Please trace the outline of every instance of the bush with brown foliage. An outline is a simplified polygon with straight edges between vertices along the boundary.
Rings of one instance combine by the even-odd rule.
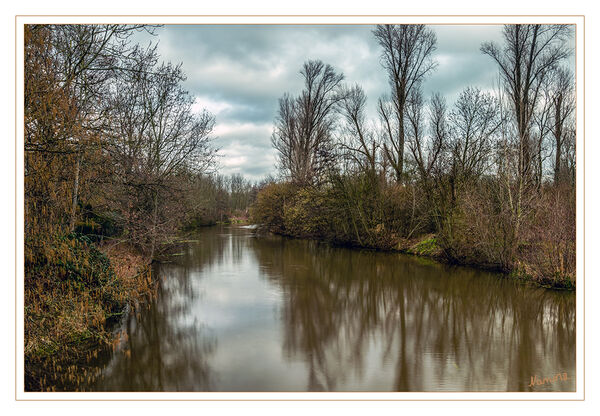
[[[531,218],[523,231],[523,243],[517,258],[517,268],[535,280],[541,283],[569,287],[574,286],[576,277],[576,240],[575,189],[569,186],[563,185],[561,186],[547,186],[541,189],[539,199],[537,199],[532,211]]]

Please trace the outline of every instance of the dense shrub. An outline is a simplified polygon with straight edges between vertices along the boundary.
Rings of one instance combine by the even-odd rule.
[[[283,234],[288,234],[285,225],[284,216],[286,200],[289,202],[294,195],[296,189],[293,185],[285,183],[272,183],[266,185],[258,194],[255,202],[250,211],[250,215],[253,222],[262,225],[272,232]]]
[[[288,183],[273,183],[260,190],[252,210],[252,220],[272,232],[296,237],[318,239],[344,245],[388,250],[398,248],[420,255],[442,257],[451,262],[475,265],[516,273],[541,283],[569,287],[575,283],[575,193],[569,186],[563,189],[548,185],[539,190],[535,199],[530,199],[518,214],[511,206],[508,193],[496,180],[486,179],[464,184],[453,196],[442,193],[447,189],[440,185],[428,194],[417,184],[391,184],[366,174],[334,176],[327,184],[317,187],[298,187]]]
[[[523,231],[523,242],[519,256],[519,267],[526,274],[543,283],[569,287],[575,285],[576,257],[576,240],[575,189],[568,187],[548,187],[543,189],[532,210],[532,214]]]
[[[494,184],[481,182],[478,186],[473,185],[464,191],[456,201],[454,207],[444,210],[437,232],[440,246],[449,260],[460,263],[477,264],[509,271],[513,263],[515,238],[512,232],[514,228],[511,211],[501,209],[501,205],[497,199],[494,190]]]
[[[290,197],[285,200],[283,212],[283,224],[287,234],[295,236],[301,236],[305,238],[323,238],[328,236],[329,232],[330,204],[331,200],[328,199],[326,192],[319,191],[315,188],[310,187],[299,189]]]
[[[400,239],[410,237],[431,228],[423,213],[423,201],[415,187],[382,184],[377,177],[371,177],[364,175],[335,177],[330,183],[319,188],[313,187],[300,188],[288,183],[276,183],[268,185],[259,192],[255,203],[251,209],[252,222],[261,224],[271,232],[298,237],[321,239],[344,245],[386,249],[394,248]]]
[[[546,284],[569,287],[575,284],[575,190],[569,186],[544,185],[522,206],[520,211],[516,211],[498,183],[493,181],[482,181],[473,185],[460,195],[452,209],[447,209],[443,214],[437,234],[439,243],[447,257],[454,262],[478,265],[500,269],[509,272],[514,272],[520,276]]]
[[[84,235],[93,241],[100,241],[106,237],[111,237],[119,234],[123,232],[123,228],[118,224],[123,220],[116,212],[98,213],[89,203],[84,206],[80,206],[81,216],[81,220],[76,223],[74,229],[76,233]]]

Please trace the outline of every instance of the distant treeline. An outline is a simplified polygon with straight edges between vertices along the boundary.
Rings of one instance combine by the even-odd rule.
[[[452,262],[475,264],[500,269],[553,286],[575,287],[575,81],[566,61],[573,52],[569,47],[573,29],[566,25],[504,25],[502,44],[485,42],[480,50],[498,65],[499,79],[495,92],[487,92],[476,86],[466,87],[452,106],[437,92],[427,99],[423,95],[423,84],[437,65],[433,57],[437,42],[435,33],[425,25],[377,25],[372,32],[381,47],[381,64],[389,79],[390,93],[377,99],[378,118],[369,120],[366,109],[367,97],[360,85],[346,85],[343,74],[322,61],[307,61],[300,70],[305,87],[297,97],[286,93],[280,100],[272,138],[283,180],[262,188],[252,211],[253,220],[278,233],[326,240],[356,246],[433,253]]]

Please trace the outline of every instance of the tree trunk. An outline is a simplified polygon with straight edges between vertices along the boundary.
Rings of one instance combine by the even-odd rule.
[[[153,218],[153,222],[152,239],[151,246],[150,259],[152,260],[154,256],[156,244],[156,232],[158,213],[158,193],[155,189],[154,192],[154,203]]]
[[[554,184],[557,185],[560,179],[561,162],[562,154],[562,134],[561,113],[562,113],[560,103],[556,105],[555,120],[555,125],[554,132],[556,147],[555,157],[554,178]]]
[[[398,149],[397,172],[396,170],[397,176],[397,182],[400,183],[402,182],[403,170],[404,153],[405,137],[403,117],[403,114],[399,114],[399,132]]]
[[[70,216],[69,231],[73,231],[75,227],[76,215],[77,206],[78,202],[78,197],[80,178],[81,162],[82,164],[83,153],[79,150],[77,157],[75,169],[75,175],[73,187],[72,205],[71,210]]]

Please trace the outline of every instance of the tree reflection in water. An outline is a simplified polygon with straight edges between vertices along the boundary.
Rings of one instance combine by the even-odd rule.
[[[191,249],[185,259],[174,264],[166,263],[156,265],[153,274],[160,277],[156,299],[150,299],[134,313],[129,314],[123,326],[123,340],[112,360],[93,389],[115,391],[186,391],[207,390],[211,389],[211,376],[209,357],[216,347],[216,339],[208,329],[189,312],[195,302],[201,301],[201,294],[194,280],[190,278],[190,274],[221,260],[225,249],[225,242],[221,239],[210,239],[205,242],[205,250],[200,251]]]
[[[285,339],[284,348],[288,356],[303,356],[309,367],[307,390],[370,389],[369,385],[347,386],[345,380],[352,371],[359,381],[365,374],[365,355],[374,351],[380,342],[382,364],[393,367],[393,385],[387,388],[398,391],[528,391],[531,376],[553,376],[557,373],[568,372],[570,381],[537,386],[533,390],[574,390],[575,337],[574,294],[527,287],[514,281],[469,268],[447,266],[400,255],[342,249],[311,242],[264,237],[256,240],[253,249],[269,280],[281,286],[285,296],[283,315]]]
[[[530,287],[475,269],[447,266],[402,255],[335,248],[328,245],[273,236],[254,237],[248,229],[214,227],[198,234],[199,243],[189,245],[189,251],[171,264],[158,265],[156,273],[161,279],[158,297],[136,315],[131,314],[124,324],[127,336],[93,389],[131,391],[300,391],[514,391],[575,390],[575,294]],[[566,372],[570,380],[529,388],[531,377],[543,378]]]

